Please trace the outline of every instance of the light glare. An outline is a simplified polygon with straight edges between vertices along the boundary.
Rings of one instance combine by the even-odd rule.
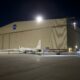
[[[76,29],[76,22],[73,22],[74,29]]]
[[[41,16],[37,16],[36,19],[37,22],[42,22],[43,21],[43,17]]]
[[[78,47],[76,44],[75,46],[76,50]]]

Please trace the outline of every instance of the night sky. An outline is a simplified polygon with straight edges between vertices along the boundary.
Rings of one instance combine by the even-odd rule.
[[[63,18],[68,17],[66,18],[72,17],[76,17],[76,19],[79,19],[80,17],[80,5],[78,1],[76,0],[72,1],[74,0],[3,0],[1,1],[0,2],[0,26],[1,26],[5,25],[14,21],[30,20],[34,20],[35,16],[39,14],[42,14],[40,15],[44,16],[45,19],[52,19],[59,18]]]

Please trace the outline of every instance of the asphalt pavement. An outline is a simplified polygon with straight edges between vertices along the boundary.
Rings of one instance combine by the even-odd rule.
[[[80,80],[80,56],[73,55],[69,56],[71,55],[41,55],[25,54],[0,54],[0,80]]]

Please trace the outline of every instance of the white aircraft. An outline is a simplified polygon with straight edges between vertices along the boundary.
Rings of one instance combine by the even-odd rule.
[[[39,40],[37,45],[36,48],[29,48],[19,47],[19,51],[21,51],[25,53],[29,52],[28,53],[36,52],[40,52],[41,50],[41,40]]]
[[[19,49],[6,49],[0,50],[1,54],[3,52],[14,53],[18,53],[16,52],[21,53],[19,52],[23,53],[21,52],[26,53],[32,53],[37,52],[41,52],[41,40],[39,40],[37,45],[36,48],[28,48],[20,47],[19,45]]]

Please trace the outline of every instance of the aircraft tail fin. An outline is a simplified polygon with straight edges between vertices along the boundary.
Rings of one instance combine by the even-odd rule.
[[[36,48],[37,49],[41,49],[41,40],[39,40],[37,45]]]

